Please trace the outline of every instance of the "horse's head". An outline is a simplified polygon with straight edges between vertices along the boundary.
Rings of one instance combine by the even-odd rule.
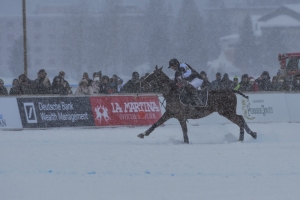
[[[156,65],[154,72],[149,75],[142,80],[144,81],[141,81],[141,87],[142,87],[147,91],[158,91],[156,90],[162,91],[162,89],[167,85],[165,84],[169,84],[170,79],[162,70],[163,67],[159,68]]]

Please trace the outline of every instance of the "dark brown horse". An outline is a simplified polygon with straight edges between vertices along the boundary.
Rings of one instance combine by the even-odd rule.
[[[187,125],[186,123],[187,119],[196,119],[205,117],[209,115],[214,112],[218,112],[218,113],[231,121],[240,127],[240,132],[239,141],[244,141],[244,128],[248,134],[250,134],[255,140],[257,136],[256,132],[252,132],[244,120],[243,116],[236,114],[237,99],[235,93],[237,93],[247,98],[249,98],[240,92],[235,91],[231,90],[215,91],[209,91],[208,96],[208,101],[206,107],[200,107],[182,104],[179,98],[180,91],[174,82],[162,71],[162,67],[160,68],[156,67],[155,71],[144,79],[141,83],[141,87],[146,89],[150,89],[154,87],[159,87],[162,94],[166,101],[166,110],[162,117],[147,130],[143,133],[139,133],[138,137],[143,138],[150,135],[153,130],[171,118],[177,118],[181,126],[183,133],[184,143],[189,143],[187,131]]]

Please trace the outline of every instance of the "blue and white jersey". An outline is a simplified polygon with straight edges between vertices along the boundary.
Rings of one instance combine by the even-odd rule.
[[[179,70],[179,75],[180,73],[179,77],[178,75],[174,78],[181,80],[183,78],[185,80],[186,80],[192,85],[196,88],[200,87],[203,81],[200,79],[196,77],[190,76],[192,75],[192,71],[187,64],[183,63],[180,63]]]
[[[179,70],[181,74],[181,76],[180,76],[175,77],[180,79],[183,78],[188,78],[192,73],[191,69],[184,63],[180,63]]]

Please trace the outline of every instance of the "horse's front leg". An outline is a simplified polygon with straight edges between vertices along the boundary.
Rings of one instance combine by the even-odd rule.
[[[178,119],[179,122],[181,126],[183,134],[184,142],[184,143],[188,144],[189,142],[189,140],[187,132],[188,132],[187,127],[186,120],[182,119],[184,120],[180,120]]]
[[[169,112],[165,112],[159,120],[155,123],[147,130],[143,133],[138,134],[137,136],[141,138],[144,138],[144,136],[149,136],[151,132],[153,132],[155,128],[156,128],[161,125],[172,117],[170,117],[171,114]]]

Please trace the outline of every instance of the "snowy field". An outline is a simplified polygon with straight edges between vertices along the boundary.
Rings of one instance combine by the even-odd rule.
[[[232,141],[237,139],[239,130],[234,124],[191,126],[191,122],[188,126],[190,144],[183,144],[180,125],[167,125],[157,128],[150,136],[140,140],[136,135],[146,130],[149,127],[138,127],[87,129],[64,129],[9,131],[0,131],[0,200],[72,200],[117,199],[134,200],[159,199],[163,200],[192,199],[227,200],[240,199],[259,200],[274,199],[283,200],[300,198],[300,123],[249,124],[251,129],[258,132],[258,139],[254,140],[247,134],[243,143]]]

